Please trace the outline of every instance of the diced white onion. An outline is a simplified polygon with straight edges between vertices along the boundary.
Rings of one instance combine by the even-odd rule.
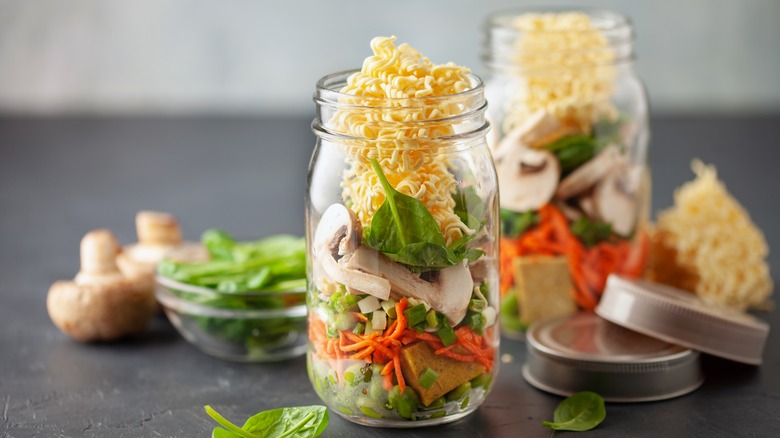
[[[486,322],[485,327],[489,327],[495,324],[496,320],[496,311],[494,307],[488,306],[482,312]]]
[[[372,312],[380,308],[380,302],[376,297],[372,296],[367,296],[367,297],[358,302],[359,310],[364,314]]]
[[[382,330],[386,329],[387,325],[387,318],[385,310],[377,310],[373,312],[372,321],[372,325],[374,330]]]

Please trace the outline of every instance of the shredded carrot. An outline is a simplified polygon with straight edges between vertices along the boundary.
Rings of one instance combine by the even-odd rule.
[[[368,321],[368,317],[367,317],[363,314],[359,312],[351,312],[359,321],[364,322]]]
[[[403,394],[406,386],[400,359],[400,353],[403,346],[419,342],[426,342],[434,349],[435,353],[461,362],[478,362],[488,371],[493,367],[495,349],[492,343],[493,333],[492,327],[487,329],[484,336],[477,335],[468,326],[461,326],[455,330],[456,342],[446,348],[435,334],[426,332],[418,333],[414,330],[408,328],[408,322],[403,312],[408,305],[408,299],[402,298],[396,305],[397,318],[382,333],[376,332],[360,335],[347,330],[339,330],[336,337],[328,336],[325,322],[315,313],[309,313],[309,339],[315,347],[315,352],[322,360],[333,361],[343,359],[364,360],[368,363],[384,365],[379,374],[383,376],[383,387],[387,390],[391,390],[395,382]],[[464,347],[457,354],[451,350],[458,345]]]
[[[400,393],[403,394],[406,386],[406,384],[401,371],[400,360],[400,354],[393,357],[394,368],[396,376],[400,390]]]
[[[616,273],[633,277],[638,277],[642,275],[648,252],[648,238],[642,232],[634,241],[602,242],[587,249],[571,231],[566,218],[553,204],[548,204],[539,209],[539,224],[516,238],[502,237],[500,243],[500,290],[503,297],[515,284],[514,259],[521,256],[532,255],[565,256],[574,285],[573,297],[582,309],[591,310],[597,305],[609,274]]]

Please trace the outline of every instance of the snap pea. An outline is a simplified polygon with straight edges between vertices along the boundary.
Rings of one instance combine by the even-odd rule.
[[[415,391],[411,387],[406,387],[402,395],[399,385],[395,385],[388,394],[388,402],[397,413],[403,418],[408,419],[412,419],[412,416],[419,406],[420,402],[419,398]]]
[[[362,413],[367,416],[372,418],[379,419],[383,418],[383,416],[379,413],[367,406],[363,406],[359,408]]]
[[[447,401],[455,401],[459,400],[470,391],[472,387],[470,382],[466,382],[446,394]]]

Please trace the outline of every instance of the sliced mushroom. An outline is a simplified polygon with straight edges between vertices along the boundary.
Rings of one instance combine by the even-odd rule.
[[[505,157],[513,150],[520,147],[536,147],[540,144],[544,143],[548,143],[568,134],[571,130],[560,123],[558,119],[543,109],[540,109],[526,119],[522,125],[509,132],[495,147],[493,153],[493,157],[497,160],[501,160]]]
[[[323,279],[321,277],[323,273],[333,281],[344,285],[351,293],[365,293],[384,300],[388,299],[390,295],[390,285],[389,281],[377,275],[368,274],[348,267],[346,263],[357,249],[361,247],[360,242],[362,234],[362,227],[353,211],[341,204],[333,204],[323,213],[314,235],[314,248],[315,262],[314,275],[316,284],[321,284]],[[327,289],[321,291],[327,294]]]
[[[588,190],[605,177],[616,165],[620,159],[620,155],[616,146],[608,146],[596,156],[579,167],[561,181],[555,194],[559,199],[567,199],[582,193]]]
[[[452,326],[458,323],[465,317],[473,287],[473,281],[469,269],[464,262],[438,271],[438,276],[435,281],[428,281],[419,277],[401,265],[394,262],[382,254],[368,247],[362,246],[356,250],[347,263],[347,267],[375,275],[382,276],[388,280],[394,294],[411,297],[425,301],[433,308],[445,315]]]
[[[537,209],[551,200],[555,192],[560,176],[560,166],[554,155],[547,151],[537,150],[525,147],[512,150],[502,161],[497,164],[497,173],[500,186],[499,196],[501,207],[520,212]]]
[[[638,209],[636,194],[641,181],[641,168],[637,167],[632,169],[618,169],[612,172],[595,187],[592,197],[596,214],[602,220],[611,224],[614,232],[620,235],[626,236],[630,234],[636,224]]]

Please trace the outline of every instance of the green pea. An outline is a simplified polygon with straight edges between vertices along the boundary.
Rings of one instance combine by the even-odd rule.
[[[471,390],[471,382],[466,382],[446,394],[447,401],[455,401],[459,400],[466,394]]]
[[[353,412],[350,408],[343,406],[339,406],[341,405],[337,406],[338,411],[339,411],[345,415],[351,416],[352,414],[353,416]]]

